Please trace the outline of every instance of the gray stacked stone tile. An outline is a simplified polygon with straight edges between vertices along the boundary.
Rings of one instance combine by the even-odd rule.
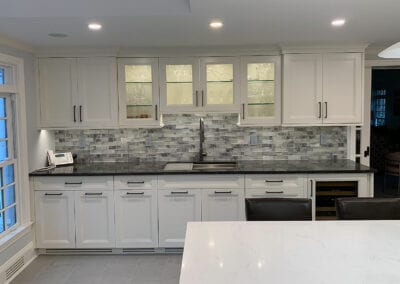
[[[347,154],[347,127],[237,127],[238,114],[216,114],[194,115],[185,114],[183,115],[164,115],[163,119],[165,126],[161,128],[86,130],[61,130],[55,131],[55,147],[57,152],[70,151],[78,155],[78,162],[129,162],[152,161],[192,161],[196,159],[199,146],[199,117],[205,117],[205,141],[204,148],[207,153],[206,161],[227,160],[294,160],[346,158]],[[250,145],[250,135],[255,136],[257,141],[256,145]]]

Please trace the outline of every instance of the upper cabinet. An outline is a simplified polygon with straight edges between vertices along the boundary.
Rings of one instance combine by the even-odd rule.
[[[160,59],[160,96],[163,113],[195,112],[204,111],[214,112],[237,111],[239,102],[238,93],[239,80],[238,71],[239,63],[238,58],[232,57],[217,57],[213,58],[166,58]]]
[[[283,96],[283,125],[335,125],[358,124],[362,123],[362,104],[363,100],[362,85],[362,63],[363,57],[362,53],[329,53],[325,54],[284,54]]]
[[[39,61],[39,77],[40,113],[41,127],[48,128],[98,128],[113,127],[117,126],[118,115],[118,111],[116,89],[117,89],[116,82],[117,76],[115,59],[111,58],[41,58]]]
[[[279,125],[281,122],[281,71],[280,56],[250,56],[241,58],[241,111],[240,109],[241,118],[240,125]]]
[[[158,65],[158,58],[139,58],[137,59],[118,59],[119,99],[119,120],[121,126],[140,126],[145,127],[160,126],[159,119],[160,114],[159,107]]]

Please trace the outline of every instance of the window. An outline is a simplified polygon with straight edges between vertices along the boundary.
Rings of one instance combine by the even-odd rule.
[[[17,225],[17,207],[16,188],[17,186],[15,176],[15,172],[16,162],[14,150],[14,139],[13,135],[14,131],[14,125],[13,120],[14,114],[12,98],[12,95],[0,95],[0,236]]]
[[[5,70],[4,68],[0,68],[0,84],[3,85],[5,84]]]

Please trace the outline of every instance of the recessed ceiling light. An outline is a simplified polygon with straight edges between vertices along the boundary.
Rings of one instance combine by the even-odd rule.
[[[215,21],[211,21],[209,25],[210,27],[214,29],[218,29],[223,27],[223,22],[218,20],[213,20]]]
[[[88,27],[90,30],[94,30],[95,31],[100,30],[102,29],[102,25],[98,23],[90,23],[89,22]]]
[[[400,58],[400,42],[397,43],[387,48],[379,53],[378,56],[382,58]]]
[[[332,26],[337,27],[343,26],[346,22],[346,20],[344,19],[334,19],[331,23]]]
[[[48,36],[56,38],[64,38],[68,36],[67,34],[61,33],[49,33]]]

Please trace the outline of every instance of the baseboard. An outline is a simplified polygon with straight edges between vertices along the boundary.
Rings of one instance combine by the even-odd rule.
[[[27,245],[0,267],[0,283],[8,284],[34,260],[37,256],[34,246],[33,242],[29,242]]]

